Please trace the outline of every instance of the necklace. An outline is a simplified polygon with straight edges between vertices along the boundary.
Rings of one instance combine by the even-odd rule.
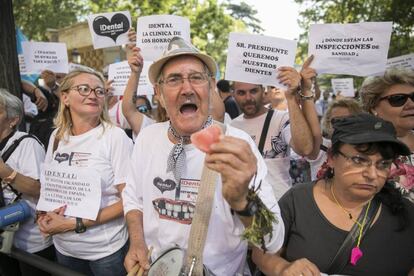
[[[331,184],[331,192],[334,199],[336,203],[344,212],[348,214],[350,219],[358,225],[359,229],[359,233],[358,237],[357,244],[352,250],[351,252],[350,263],[355,266],[358,261],[363,255],[363,253],[361,249],[360,250],[360,245],[362,237],[363,230],[365,226],[366,222],[367,215],[370,208],[371,203],[372,199],[368,202],[368,205],[365,211],[364,217],[362,221],[362,223],[357,221],[353,219],[352,214],[343,207],[337,200],[333,191],[333,184]]]

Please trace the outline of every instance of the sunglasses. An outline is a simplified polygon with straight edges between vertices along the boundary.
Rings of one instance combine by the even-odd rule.
[[[385,99],[387,99],[389,104],[393,107],[400,107],[404,105],[407,101],[409,97],[414,103],[414,92],[409,93],[411,94],[395,94],[386,96],[379,99],[381,101]]]

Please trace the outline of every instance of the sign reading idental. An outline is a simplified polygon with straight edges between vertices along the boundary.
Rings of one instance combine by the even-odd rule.
[[[367,23],[345,24],[315,24],[310,26],[309,37],[309,55],[314,54],[314,59],[311,66],[319,73],[342,74],[361,76],[368,76],[385,70],[392,28],[392,22],[365,22]]]
[[[138,18],[137,27],[137,47],[141,48],[141,53],[145,61],[146,60],[153,61],[158,59],[166,48],[171,39],[176,36],[181,37],[186,41],[190,41],[190,22],[187,18],[171,15],[154,15],[150,16],[146,16]]]
[[[36,74],[41,72],[46,69],[50,70],[56,73],[68,73],[68,61],[66,45],[65,43],[41,42],[31,42],[23,41],[22,45],[24,60],[26,67],[26,74]]]
[[[286,88],[277,79],[278,68],[282,66],[288,66],[293,67],[296,50],[296,41],[259,35],[255,35],[240,33],[230,33],[229,37],[227,62],[226,63],[226,71],[225,76],[227,80],[247,82],[250,83],[276,86],[280,88]]]
[[[340,79],[331,79],[331,82],[334,94],[336,95],[340,95],[346,97],[353,97],[355,96],[355,92],[352,78],[342,78]]]
[[[414,70],[414,53],[412,53],[410,54],[401,56],[388,59],[387,64],[387,69],[394,68],[392,67],[399,68],[403,68],[411,70]]]
[[[106,13],[90,15],[89,14],[88,19],[89,28],[92,36],[92,38],[94,49],[106,48],[124,44],[129,43],[128,34],[127,33],[131,26],[131,17],[129,11],[123,11],[121,12]]]
[[[42,166],[41,177],[41,187],[39,200],[37,206],[37,210],[46,211],[52,211],[66,205],[65,215],[93,220],[96,220],[97,215],[100,208],[101,198],[101,186],[99,173],[89,168],[47,164]]]

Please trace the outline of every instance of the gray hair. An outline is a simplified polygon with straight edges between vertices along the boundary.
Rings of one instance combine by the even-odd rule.
[[[23,118],[24,114],[24,110],[22,101],[17,97],[12,94],[5,89],[4,88],[0,88],[0,107],[5,109],[6,113],[6,117],[9,119],[13,118],[17,118],[19,119],[17,123],[13,128],[16,129],[21,122]]]

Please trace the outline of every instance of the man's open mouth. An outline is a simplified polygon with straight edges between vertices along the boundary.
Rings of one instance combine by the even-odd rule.
[[[192,114],[196,112],[198,109],[197,105],[193,103],[186,103],[182,105],[180,109],[180,113],[184,115]]]

